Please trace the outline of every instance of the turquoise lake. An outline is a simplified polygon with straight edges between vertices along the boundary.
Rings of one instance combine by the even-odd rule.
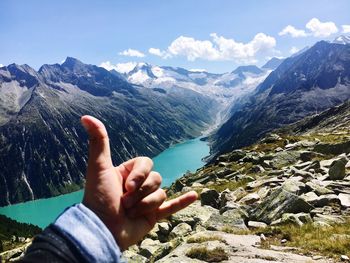
[[[202,158],[208,155],[210,149],[206,142],[202,141],[198,138],[174,145],[164,151],[157,156],[153,158],[154,164],[154,170],[159,172],[163,178],[162,186],[168,186],[187,171],[194,171],[204,165]],[[20,222],[30,223],[44,228],[53,221],[67,207],[82,200],[83,190],[47,199],[41,199],[33,201],[12,205],[5,207],[0,207],[0,213]]]

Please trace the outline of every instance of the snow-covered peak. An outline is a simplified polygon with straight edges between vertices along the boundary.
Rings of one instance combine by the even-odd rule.
[[[338,37],[334,39],[333,43],[338,44],[344,44],[342,45],[350,44],[350,36],[347,36],[342,35],[338,36]]]

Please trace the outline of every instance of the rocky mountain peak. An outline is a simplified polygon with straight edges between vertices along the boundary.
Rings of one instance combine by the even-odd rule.
[[[254,65],[248,65],[246,66],[241,66],[237,67],[233,72],[232,70],[232,73],[237,74],[248,73],[257,74],[261,74],[263,71],[258,67]]]

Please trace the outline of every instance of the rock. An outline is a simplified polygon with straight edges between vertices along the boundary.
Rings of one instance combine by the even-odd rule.
[[[271,164],[275,167],[282,167],[288,165],[294,164],[300,157],[300,152],[296,151],[283,151],[281,152],[275,153],[275,156]]]
[[[222,155],[218,157],[218,161],[223,161],[234,162],[239,160],[246,156],[246,151],[242,150],[235,150],[227,154]]]
[[[330,154],[335,155],[345,153],[349,153],[350,151],[350,141],[345,142],[336,144],[324,144],[326,143],[315,145],[315,148],[314,146],[313,151],[318,152],[324,154]]]
[[[317,202],[318,198],[319,198],[318,195],[313,192],[309,192],[307,193],[306,193],[300,196],[300,198],[301,198],[306,202],[312,204],[316,202]]]
[[[162,223],[158,223],[158,228],[160,233],[166,235],[168,235],[169,234],[171,229],[170,230],[170,226],[168,222],[160,222]]]
[[[271,191],[272,190],[268,187],[263,187],[259,189],[257,193],[259,195],[260,199],[264,199],[267,195],[268,196]]]
[[[264,242],[268,240],[267,239],[263,233],[261,234],[260,235],[260,242]]]
[[[209,230],[216,230],[221,231],[226,228],[237,228],[246,229],[245,221],[248,217],[247,213],[242,209],[241,208],[237,208],[235,209],[229,210],[225,212],[222,214],[217,213],[213,213],[209,219],[206,222],[204,226]]]
[[[295,169],[297,168],[292,167],[292,170],[291,170],[294,175],[295,176],[299,176],[305,179],[302,180],[305,181],[305,182],[313,179],[314,177],[312,173],[306,171]]]
[[[170,220],[173,226],[183,222],[188,224],[192,226],[193,227],[198,223],[203,223],[207,221],[210,217],[212,213],[216,212],[217,210],[209,206],[201,206],[200,201],[197,201],[192,204],[186,208],[176,213],[171,216]]]
[[[201,203],[202,206],[207,205],[208,205],[214,208],[219,208],[219,193],[215,190],[210,189],[206,188],[204,188],[201,193],[200,195]]]
[[[152,240],[157,240],[158,238],[158,234],[157,232],[159,231],[159,227],[158,223],[156,223],[152,230],[147,234],[147,238],[154,239]]]
[[[281,242],[281,244],[283,244],[287,243],[287,239],[282,239]]]
[[[267,185],[270,185],[274,183],[282,183],[285,181],[274,177],[271,178],[259,178],[258,180],[248,183],[247,186],[248,189],[252,189]]]
[[[345,223],[345,221],[343,217],[338,215],[330,215],[316,214],[313,218],[314,221],[317,222],[321,222],[325,223],[329,225],[336,224],[341,224]]]
[[[305,200],[294,194],[284,190],[282,187],[276,189],[261,203],[253,210],[250,216],[251,220],[261,221],[269,224],[273,221],[279,218],[285,213],[298,213],[302,212],[309,213],[314,207],[305,201]]]
[[[140,255],[141,255],[147,258],[151,257],[158,249],[161,245],[161,244],[158,240],[154,240],[147,238],[143,240],[140,245]]]
[[[279,152],[283,151],[283,148],[279,147],[278,146],[275,150],[275,152]]]
[[[345,166],[347,162],[347,159],[343,158],[342,158],[332,162],[329,169],[329,175],[328,179],[333,180],[340,180],[344,179],[345,175]]]
[[[248,221],[248,227],[251,228],[266,228],[267,226],[267,224],[263,222],[253,221]]]
[[[260,165],[256,165],[252,167],[249,171],[249,173],[261,173],[265,172],[265,169]]]
[[[318,155],[314,152],[310,151],[303,151],[301,152],[300,153],[300,159],[304,162],[310,161],[315,157]]]
[[[172,239],[178,237],[183,237],[189,234],[192,230],[191,226],[185,223],[181,223],[179,224],[173,228],[169,235],[170,239]]]
[[[338,196],[339,199],[342,206],[345,207],[350,207],[350,194],[346,194],[340,193]]]
[[[256,193],[252,193],[248,194],[239,201],[241,203],[246,204],[248,205],[253,204],[260,200],[260,196]]]
[[[136,262],[145,263],[147,262],[147,258],[136,253],[132,251],[127,250],[123,252],[123,259],[124,257],[125,261],[130,262]]]
[[[315,180],[316,181],[311,181],[306,183],[306,185],[309,191],[313,191],[314,192],[318,195],[333,194],[334,194],[334,191],[331,190],[324,187],[319,184],[319,181]]]
[[[293,224],[299,226],[301,226],[306,223],[312,223],[313,221],[309,213],[302,213],[294,214],[290,213],[286,213],[282,215],[281,219],[280,224]]]
[[[344,262],[350,262],[350,258],[349,257],[345,255],[341,255],[340,260]]]
[[[221,207],[225,206],[226,203],[230,201],[233,202],[240,200],[243,196],[247,195],[247,192],[241,187],[238,188],[232,192],[228,190],[227,192],[225,189],[225,191],[221,193],[220,200]]]
[[[295,180],[292,179],[294,178],[289,178],[291,179],[287,179],[282,185],[282,188],[287,191],[295,194],[299,195],[306,192],[306,185],[302,182]]]
[[[219,178],[225,178],[226,176],[231,174],[235,172],[235,171],[229,168],[226,167],[222,169],[216,171],[216,176]]]
[[[275,142],[283,140],[279,135],[272,133],[267,135],[259,142],[264,143],[275,143]]]
[[[327,206],[333,204],[340,204],[340,201],[337,195],[333,194],[329,194],[327,195],[323,195],[319,196],[315,203],[313,205],[316,207],[320,207]]]

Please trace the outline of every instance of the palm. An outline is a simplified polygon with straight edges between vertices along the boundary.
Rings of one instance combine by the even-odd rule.
[[[163,190],[159,188],[161,182],[161,178],[159,174],[152,171],[152,162],[149,158],[141,157],[130,160],[116,167],[113,166],[110,154],[109,141],[104,125],[95,118],[88,116],[84,116],[81,121],[89,134],[90,139],[89,148],[89,157],[84,198],[83,203],[99,216],[111,232],[121,248],[125,249],[129,246],[138,242],[146,234],[152,229],[157,220],[164,218],[192,203],[197,197],[196,193],[191,192],[165,203],[166,196]]]

